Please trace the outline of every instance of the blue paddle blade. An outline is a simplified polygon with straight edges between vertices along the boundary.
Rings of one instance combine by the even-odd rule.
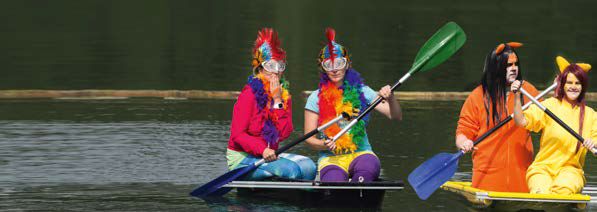
[[[422,164],[409,174],[408,180],[420,199],[425,200],[436,190],[453,176],[457,170],[459,158],[464,154],[460,152],[452,154],[448,153],[441,153],[436,155]]]
[[[258,167],[253,164],[245,167],[238,168],[228,172],[196,189],[189,194],[196,197],[203,198],[210,196],[220,196],[225,194],[231,190],[231,188],[221,187],[241,177],[247,173],[253,170]]]

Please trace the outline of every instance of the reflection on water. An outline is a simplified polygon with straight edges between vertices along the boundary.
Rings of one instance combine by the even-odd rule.
[[[228,139],[228,131],[230,122],[229,111],[233,106],[233,101],[175,101],[155,99],[136,99],[131,100],[79,101],[55,100],[19,100],[3,101],[0,105],[0,117],[5,117],[0,123],[0,208],[31,210],[97,210],[144,211],[210,210],[219,211],[280,211],[319,211],[330,210],[272,200],[268,202],[237,196],[235,190],[217,201],[206,201],[188,197],[188,191],[224,173],[226,168],[224,154]],[[368,132],[374,149],[382,162],[382,177],[391,180],[404,180],[415,167],[439,152],[455,152],[453,145],[454,129],[462,101],[417,102],[403,101],[404,122],[392,122],[377,114],[372,117]],[[387,192],[381,209],[460,211],[470,206],[459,197],[447,192],[439,191],[426,201],[419,200],[408,184],[403,191]],[[460,172],[456,174],[456,179],[470,179],[471,162],[469,154],[460,160]],[[587,156],[586,176],[590,184],[597,182],[596,160]],[[296,132],[291,137],[296,138],[301,130],[302,110],[294,110]],[[307,149],[304,145],[298,145],[292,152],[309,156],[316,160],[316,153]],[[297,99],[296,104],[303,104],[303,99]]]

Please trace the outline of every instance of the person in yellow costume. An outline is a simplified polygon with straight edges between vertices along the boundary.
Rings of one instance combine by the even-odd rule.
[[[583,168],[587,151],[595,146],[593,142],[597,136],[597,115],[594,110],[585,104],[585,94],[588,89],[588,77],[587,72],[591,69],[590,65],[581,63],[571,64],[559,55],[556,59],[560,72],[556,79],[558,85],[555,91],[555,96],[546,100],[541,103],[573,129],[577,131],[586,141],[582,144],[587,148],[582,148],[580,142],[535,105],[523,112],[520,103],[520,95],[516,95],[514,118],[517,125],[534,132],[542,131],[540,142],[540,149],[536,156],[534,161],[527,170],[526,178],[530,193],[543,194],[561,194],[565,195],[579,193],[584,186],[585,180]],[[522,83],[517,81],[511,84],[511,91],[517,91]]]

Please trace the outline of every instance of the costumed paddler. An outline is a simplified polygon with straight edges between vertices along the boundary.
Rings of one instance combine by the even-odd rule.
[[[281,142],[288,138],[293,130],[292,117],[292,105],[291,96],[288,90],[288,82],[283,75],[286,65],[286,53],[280,46],[280,42],[277,34],[272,28],[265,28],[260,31],[253,47],[252,73],[248,78],[248,82],[243,88],[234,106],[231,125],[230,134],[226,156],[229,170],[249,165],[263,158],[266,162],[244,178],[246,180],[262,180],[273,176],[290,179],[314,180],[316,173],[315,163],[307,157],[294,154],[284,153],[277,156],[275,152]]]
[[[544,194],[560,194],[564,195],[580,193],[586,181],[583,168],[587,151],[595,146],[593,142],[597,137],[597,115],[594,110],[586,105],[585,95],[588,89],[588,73],[591,68],[590,64],[580,63],[570,63],[559,55],[556,60],[560,73],[556,79],[557,85],[554,97],[547,99],[541,103],[554,114],[586,140],[582,145],[574,137],[535,104],[523,112],[519,103],[515,107],[515,124],[534,132],[541,132],[540,148],[533,162],[526,173],[528,187],[531,193]],[[512,84],[512,90],[518,90],[522,82],[518,81]],[[520,99],[519,94],[515,98]]]
[[[385,100],[374,109],[391,119],[402,120],[402,114],[399,102],[388,85],[381,88],[378,94],[363,82],[361,75],[352,66],[352,61],[348,51],[345,47],[335,41],[335,29],[326,29],[327,44],[321,49],[318,60],[320,78],[318,89],[311,93],[307,100],[305,108],[305,120],[304,131],[309,132],[315,129],[319,125],[336,117],[343,112],[357,116],[360,110],[363,110],[380,95]],[[367,115],[335,142],[331,140],[348,122],[341,121],[324,130],[325,131],[306,140],[310,147],[319,152],[318,168],[320,180],[326,182],[334,181],[339,182],[368,182],[376,180],[380,174],[380,161],[373,151],[366,132],[369,115]]]
[[[526,171],[533,159],[533,149],[531,137],[527,129],[516,126],[514,122],[509,122],[493,133],[473,149],[473,141],[509,116],[513,111],[515,99],[513,94],[510,90],[510,84],[517,80],[522,80],[522,72],[518,55],[515,50],[523,45],[517,42],[510,42],[500,44],[489,52],[485,59],[483,73],[479,84],[469,95],[462,106],[456,130],[455,145],[461,150],[467,152],[472,151],[472,187],[489,191],[512,192],[528,192],[527,184],[525,179]],[[539,91],[530,83],[524,83],[524,87],[531,95],[536,96]],[[520,103],[529,102],[527,98],[516,100]]]

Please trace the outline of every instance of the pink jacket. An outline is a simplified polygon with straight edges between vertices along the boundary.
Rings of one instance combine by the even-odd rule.
[[[228,146],[230,150],[245,152],[255,156],[261,156],[267,145],[266,141],[261,136],[262,128],[266,119],[265,113],[259,115],[259,111],[255,97],[250,86],[246,85],[241,92],[234,106],[231,127],[231,131]],[[279,133],[278,143],[289,137],[293,130],[291,107],[292,103],[289,97],[286,109],[274,109],[273,111],[278,118],[279,119],[273,121]],[[269,147],[274,150],[278,149],[278,145],[276,145]]]

